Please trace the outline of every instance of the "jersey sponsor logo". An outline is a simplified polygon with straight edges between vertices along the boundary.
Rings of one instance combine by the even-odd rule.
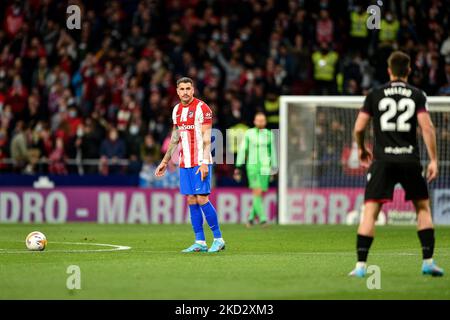
[[[195,129],[195,125],[189,125],[183,124],[179,126],[179,129],[184,130],[191,130]]]
[[[404,154],[413,154],[414,150],[414,148],[411,144],[409,147],[385,147],[384,151],[386,155],[387,154],[393,154],[397,155]]]
[[[208,113],[205,113],[205,118],[208,119],[212,117],[212,114],[210,112],[206,112]]]

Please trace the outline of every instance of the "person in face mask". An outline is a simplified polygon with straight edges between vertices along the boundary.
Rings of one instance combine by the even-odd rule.
[[[312,56],[312,60],[314,68],[314,78],[316,86],[316,94],[324,95],[329,94],[335,94],[337,90],[336,87],[336,78],[337,64],[339,57],[338,53],[330,49],[329,43],[321,43],[320,48],[314,52]]]
[[[80,117],[78,117],[78,112],[76,108],[72,106],[73,107],[69,107],[68,110],[67,115],[68,113],[68,118],[67,120],[69,124],[70,136],[75,136],[79,127],[82,123],[82,121]]]
[[[380,28],[379,39],[381,43],[392,43],[396,41],[397,39],[398,32],[400,27],[400,22],[395,17],[392,12],[388,11],[387,11],[384,19],[382,19]]]
[[[141,133],[141,125],[140,121],[136,119],[132,119],[127,131],[126,140],[128,152],[129,159],[129,164],[127,168],[127,172],[131,174],[135,174],[139,173],[142,166],[140,156],[140,147],[142,143],[143,139]]]
[[[140,154],[140,147],[142,143],[143,139],[141,132],[141,124],[139,120],[137,119],[132,119],[128,128],[126,135],[126,142],[129,149],[129,151],[128,149],[130,155],[136,155],[136,158],[138,158]]]
[[[96,78],[96,85],[100,88],[102,88],[105,84],[105,80],[103,76],[102,75],[98,75]]]
[[[214,30],[211,36],[212,39],[217,42],[220,41],[221,37],[220,30],[216,29],[217,30]]]
[[[129,130],[130,135],[134,136],[138,134],[139,132],[139,125],[138,125],[135,123],[134,123],[130,125]]]

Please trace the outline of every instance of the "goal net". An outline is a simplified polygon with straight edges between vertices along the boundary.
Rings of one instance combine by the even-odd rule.
[[[358,223],[364,203],[364,189],[366,181],[366,170],[359,165],[357,147],[352,136],[353,125],[365,97],[323,96],[281,96],[280,101],[280,156],[279,189],[279,224],[353,224]],[[429,185],[435,224],[450,224],[450,152],[450,97],[428,97],[429,110],[436,129],[440,174],[437,180]],[[415,214],[411,202],[404,202],[404,190],[399,185],[395,188],[393,201],[383,205],[378,224],[415,224]],[[421,160],[425,170],[428,159],[423,139],[419,136],[419,145],[421,152]],[[371,126],[366,137],[366,144],[372,147],[373,135]]]

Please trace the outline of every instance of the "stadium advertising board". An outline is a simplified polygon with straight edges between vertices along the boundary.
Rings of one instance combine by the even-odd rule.
[[[290,208],[289,221],[291,223],[322,224],[339,224],[348,223],[347,216],[351,213],[361,214],[364,203],[364,188],[316,188],[314,189],[289,189],[288,206]],[[394,198],[392,202],[384,203],[382,211],[387,217],[387,223],[392,224],[410,224],[415,222],[411,220],[411,213],[415,219],[413,205],[409,202],[404,202],[404,191],[400,188],[394,189]]]
[[[43,189],[21,188],[0,189],[0,223],[32,223],[96,222],[104,224],[113,223],[189,223],[189,213],[185,197],[179,194],[178,189],[105,188],[65,188]],[[251,210],[252,198],[251,192],[244,188],[218,188],[213,191],[211,198],[219,213],[221,221],[228,223],[239,223],[245,220],[245,214]],[[276,218],[276,193],[274,189],[266,194],[263,200],[270,222]]]
[[[1,188],[0,193],[0,223],[33,223],[97,222],[102,224],[117,223],[140,224],[156,223],[189,223],[189,213],[185,197],[179,194],[177,189],[104,188],[63,188],[43,189],[21,188]],[[348,223],[348,213],[359,213],[363,204],[364,188],[318,188],[313,190],[307,189],[289,189],[289,223],[306,224],[335,224]],[[211,195],[212,200],[216,207],[222,223],[240,223],[246,221],[246,215],[251,211],[252,199],[251,192],[245,188],[216,188]],[[394,203],[388,203],[383,206],[389,224],[406,224],[415,223],[412,205],[399,200],[404,198],[403,189],[395,189]],[[449,223],[449,214],[444,214],[450,204],[442,200],[450,197],[450,190],[441,190],[435,195],[436,213],[439,218],[438,223]],[[277,195],[275,189],[271,189],[264,197],[263,202],[270,222],[276,220],[277,212]]]
[[[57,223],[74,222],[121,223],[157,223],[189,223],[189,213],[185,197],[179,194],[178,189],[100,188],[63,188],[43,189],[21,188],[1,188],[0,193],[0,223]],[[313,190],[303,189],[289,189],[289,205],[292,209],[288,223],[313,224],[337,224],[346,223],[346,218],[350,212],[360,212],[364,201],[364,188],[321,188]],[[240,223],[246,221],[245,216],[251,210],[252,198],[251,192],[245,188],[218,188],[213,191],[211,198],[217,209],[222,223]],[[388,203],[382,206],[390,224],[411,223],[413,209],[411,204],[395,199],[403,199],[404,193],[402,189],[395,189],[394,203]],[[277,195],[275,189],[271,189],[264,197],[263,202],[269,221],[275,221],[277,214]],[[445,211],[445,203],[439,200],[450,193],[444,190],[436,198],[437,212]]]

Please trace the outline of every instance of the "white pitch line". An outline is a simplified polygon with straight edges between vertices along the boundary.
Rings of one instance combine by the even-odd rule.
[[[80,253],[103,252],[107,252],[116,251],[129,250],[132,248],[128,246],[115,245],[109,244],[94,243],[74,242],[60,242],[52,241],[51,243],[59,244],[80,245],[85,245],[98,246],[109,247],[112,249],[95,249],[91,250],[87,249],[79,249],[71,250],[63,249],[65,250],[59,249],[53,250],[35,251],[25,250],[27,249],[22,250],[18,250],[0,249],[0,253],[6,253],[4,254],[10,253],[14,254],[19,253],[34,253],[38,252],[51,253]]]
[[[281,253],[277,252],[235,252],[234,255],[307,255],[318,256],[322,255],[337,256],[343,256],[341,255],[350,256],[354,256],[356,252],[285,252]],[[421,253],[395,252],[384,252],[386,253],[381,252],[377,253],[378,252],[374,252],[369,254],[372,256],[421,256]],[[137,250],[134,252],[141,253],[168,254],[181,253],[181,251],[168,251],[146,250]],[[450,254],[444,253],[437,253],[436,256],[446,256],[444,257],[450,256]],[[198,255],[202,255],[199,252]],[[190,254],[186,254],[187,256]]]

